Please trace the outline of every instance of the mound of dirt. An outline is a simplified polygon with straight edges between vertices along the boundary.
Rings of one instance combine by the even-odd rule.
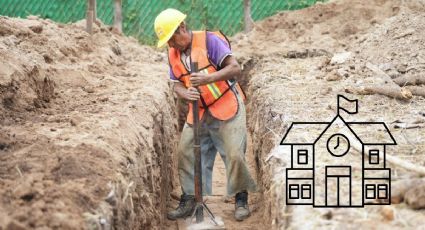
[[[166,197],[172,189],[174,162],[172,155],[177,129],[173,101],[167,79],[163,75],[167,70],[165,56],[149,47],[139,45],[136,40],[112,33],[110,28],[100,23],[96,25],[92,37],[84,31],[85,21],[64,25],[33,17],[26,19],[0,17],[0,214],[0,229],[33,229],[45,227],[60,229],[111,229],[140,229],[155,228],[164,224]]]
[[[417,75],[425,69],[425,57],[423,39],[425,35],[425,14],[420,12],[405,11],[394,17],[387,19],[382,25],[378,25],[375,30],[363,37],[351,47],[360,59],[378,64],[381,69],[394,78],[406,75]]]
[[[282,12],[274,16],[268,18],[256,24],[254,30],[246,35],[242,34],[233,37],[235,50],[243,56],[254,54],[264,56],[277,52],[281,53],[285,53],[289,51],[305,49],[324,49],[328,51],[339,51],[344,49],[350,41],[358,39],[359,35],[363,33],[374,24],[380,23],[385,19],[398,13],[400,9],[400,1],[394,0],[387,1],[383,0],[379,1],[373,1],[366,3],[362,0],[348,1],[343,0],[341,1],[332,1],[326,4],[320,3],[306,9],[295,11]]]
[[[313,6],[309,8],[292,12],[283,12],[258,23],[253,31],[247,34],[239,34],[232,38],[235,49],[235,54],[244,64],[244,74],[248,79],[249,117],[248,122],[253,141],[253,149],[251,154],[255,155],[260,173],[261,183],[264,193],[264,216],[265,224],[280,229],[286,227],[300,229],[323,228],[355,228],[359,226],[367,228],[386,228],[413,227],[425,224],[423,213],[411,209],[402,204],[393,205],[386,209],[371,206],[355,211],[351,209],[323,209],[306,206],[286,206],[286,183],[285,178],[286,168],[291,166],[290,152],[286,149],[278,146],[284,134],[288,129],[292,122],[330,122],[336,113],[336,99],[338,94],[342,94],[349,98],[359,99],[359,113],[354,115],[342,114],[347,121],[385,121],[398,144],[397,146],[388,146],[387,153],[420,165],[424,164],[423,158],[425,134],[424,129],[425,99],[415,95],[406,101],[397,100],[380,94],[370,95],[359,95],[350,89],[383,83],[382,76],[388,75],[390,80],[410,76],[423,76],[425,72],[423,65],[425,56],[424,1],[389,1],[377,0],[365,2],[341,0]],[[417,176],[411,171],[389,164],[392,169],[392,177],[394,181]],[[402,127],[399,123],[408,125]]]

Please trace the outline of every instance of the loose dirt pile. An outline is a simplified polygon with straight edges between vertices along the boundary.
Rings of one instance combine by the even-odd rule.
[[[148,47],[139,45],[135,39],[126,38],[110,32],[110,28],[99,23],[95,28],[95,33],[91,36],[84,31],[85,22],[63,25],[33,17],[29,19],[14,19],[0,16],[0,229],[35,229],[43,226],[56,229],[79,229],[88,228],[109,229],[142,229],[155,228],[164,224],[166,196],[172,188],[170,178],[174,177],[172,153],[175,148],[177,125],[167,79],[164,75],[167,69],[165,56]]]
[[[363,91],[365,87],[374,87],[387,84],[400,89],[411,83],[398,83],[401,77],[419,76],[422,80],[425,72],[425,35],[424,31],[425,1],[351,1],[341,0],[323,4],[318,4],[309,8],[292,12],[283,12],[258,23],[253,31],[246,35],[240,34],[232,38],[237,58],[244,63],[244,74],[249,77],[249,82],[245,82],[250,97],[249,108],[250,117],[248,121],[253,141],[253,150],[260,173],[264,196],[264,215],[265,223],[275,228],[289,227],[299,229],[326,228],[357,228],[406,227],[411,228],[424,225],[424,211],[413,210],[423,198],[424,192],[412,192],[404,194],[408,204],[394,204],[390,206],[370,206],[363,209],[342,209],[332,208],[320,209],[307,206],[286,206],[286,194],[285,169],[290,166],[290,152],[277,146],[292,122],[330,122],[336,114],[336,102],[337,94],[342,94],[353,99],[359,99],[359,113],[355,115],[341,114],[346,121],[366,121],[385,122],[399,145],[388,147],[386,153],[424,167],[425,137],[424,126],[425,98],[416,94],[403,100],[395,99],[375,92]],[[400,168],[388,163],[391,168],[393,182],[402,181],[406,178],[417,177],[412,171]],[[409,200],[417,200],[413,206]],[[425,87],[417,82],[417,87]]]

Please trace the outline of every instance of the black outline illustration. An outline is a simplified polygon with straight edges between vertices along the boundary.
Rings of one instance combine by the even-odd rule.
[[[369,164],[379,164],[379,150],[375,149],[370,149],[369,152]],[[373,157],[376,157],[376,159],[373,159]]]
[[[297,157],[297,163],[300,164],[305,164],[305,166],[308,162],[308,150],[304,149],[298,149],[297,154],[298,152]],[[304,161],[301,161],[302,158],[300,157],[306,157],[302,160]]]
[[[350,143],[348,139],[345,135],[339,133],[335,133],[328,139],[327,144],[327,148],[328,152],[332,155],[336,157],[343,157],[349,151],[350,147]],[[337,148],[341,148],[339,147],[341,143],[340,138],[344,139],[344,143],[345,141],[347,144],[346,148],[343,153],[339,154],[335,154],[334,152]],[[337,145],[335,146],[330,146],[333,148],[329,149],[329,147],[330,141],[336,137],[337,139]]]
[[[350,114],[356,114],[358,111],[358,99],[351,100],[341,95],[337,95],[337,115],[333,118],[331,122],[293,122],[281,140],[280,145],[290,146],[291,156],[291,165],[286,170],[286,203],[289,205],[311,205],[314,207],[364,207],[364,205],[387,205],[391,203],[391,169],[386,166],[386,145],[397,145],[393,136],[384,122],[347,122],[340,116],[340,110]],[[324,173],[316,173],[316,167],[315,156],[317,149],[317,143],[337,119],[341,120],[355,138],[362,146],[361,181],[356,176],[357,186],[361,187],[362,200],[358,199],[354,202],[352,200],[353,190],[352,185],[353,181],[352,169],[352,165],[324,165]],[[334,157],[342,158],[352,151],[349,139],[343,134],[337,132],[332,134],[326,141],[327,152]],[[317,138],[313,140],[307,140],[303,143],[292,141],[291,138],[287,138],[294,126],[303,128],[316,125],[323,129]],[[383,141],[373,141],[362,138],[354,131],[356,126],[378,126],[380,131],[388,134]],[[317,203],[315,183],[319,178],[324,182],[324,192],[325,196],[320,196],[321,204]],[[355,104],[355,111],[348,110],[340,106],[341,99],[348,101],[351,105]],[[337,199],[328,200],[328,183],[335,185],[337,190],[331,192]],[[369,153],[367,158],[365,146],[370,146]],[[342,153],[334,154],[336,149],[342,147],[345,149],[339,149]],[[341,188],[348,189],[348,194],[342,192]],[[303,176],[294,176],[299,172],[304,172]],[[337,136],[336,142],[329,143],[334,137]],[[345,146],[341,146],[342,142],[346,142]],[[379,200],[379,202],[370,202],[374,200]],[[300,159],[299,152],[303,153]],[[374,173],[379,171],[381,174]]]

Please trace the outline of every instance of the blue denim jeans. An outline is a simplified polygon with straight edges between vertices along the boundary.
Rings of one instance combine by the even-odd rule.
[[[237,114],[229,120],[225,121],[221,121],[216,119],[207,112],[201,122],[200,134],[200,138],[202,162],[202,174],[203,194],[212,195],[212,172],[217,152],[219,152],[224,162],[226,168],[227,184],[227,195],[232,196],[244,190],[251,191],[256,191],[256,185],[249,172],[245,158],[245,154],[247,143],[246,118],[246,113],[244,105],[238,97],[239,105]],[[182,132],[178,148],[178,170],[180,182],[183,193],[190,195],[194,195],[194,164],[193,141],[193,128],[186,123]]]

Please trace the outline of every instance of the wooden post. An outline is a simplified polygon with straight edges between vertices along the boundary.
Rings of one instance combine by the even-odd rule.
[[[122,33],[122,0],[115,0],[114,3],[114,28],[120,33]]]
[[[96,18],[96,0],[87,0],[88,6],[87,5],[86,23],[86,28],[88,33],[93,34],[93,22],[95,22]]]
[[[97,16],[97,2],[96,0],[92,0],[93,10],[93,21],[96,22]]]
[[[247,33],[251,31],[253,27],[253,20],[251,16],[251,0],[244,0],[244,32]]]

